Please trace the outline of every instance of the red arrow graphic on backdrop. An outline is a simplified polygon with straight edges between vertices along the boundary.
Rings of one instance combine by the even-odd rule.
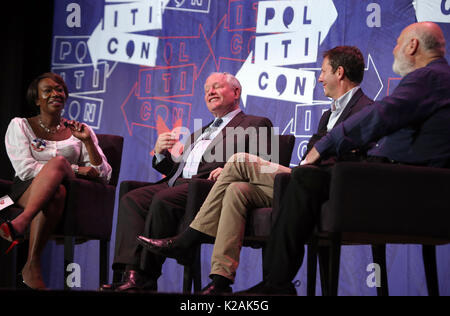
[[[158,135],[164,132],[171,131],[178,133],[181,127],[184,126],[188,128],[190,120],[191,107],[190,103],[183,102],[165,99],[146,99],[138,97],[137,91],[138,83],[136,82],[131,89],[125,100],[120,107],[130,136],[132,136],[134,126],[154,129],[157,131]]]

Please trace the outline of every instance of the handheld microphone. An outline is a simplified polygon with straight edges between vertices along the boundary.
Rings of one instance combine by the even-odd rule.
[[[83,127],[83,126],[82,124],[79,128],[75,128],[77,127],[73,124],[71,123],[69,123],[66,121],[63,123],[65,127],[69,127],[69,126],[75,129],[76,131],[81,132],[81,131]]]

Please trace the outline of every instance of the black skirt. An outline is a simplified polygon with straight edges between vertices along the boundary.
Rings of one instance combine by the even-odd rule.
[[[15,177],[13,180],[13,185],[12,183],[11,191],[9,195],[11,199],[15,202],[19,199],[28,188],[31,184],[34,178],[28,180],[22,181],[19,177]]]

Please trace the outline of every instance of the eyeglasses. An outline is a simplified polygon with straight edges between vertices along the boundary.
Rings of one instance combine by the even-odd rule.
[[[61,94],[65,96],[65,92],[63,87],[59,85],[57,86],[51,87],[53,86],[47,86],[43,89],[39,91],[41,91],[41,97],[45,99],[48,99],[53,93],[54,91],[57,95],[61,95]]]

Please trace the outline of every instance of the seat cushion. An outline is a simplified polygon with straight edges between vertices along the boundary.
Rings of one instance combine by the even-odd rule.
[[[450,213],[449,209],[450,195],[450,170],[435,168],[373,163],[338,163],[333,169],[330,187],[330,198],[322,207],[319,227],[321,231],[338,232],[357,232],[408,235],[427,236],[439,238],[450,238]]]

